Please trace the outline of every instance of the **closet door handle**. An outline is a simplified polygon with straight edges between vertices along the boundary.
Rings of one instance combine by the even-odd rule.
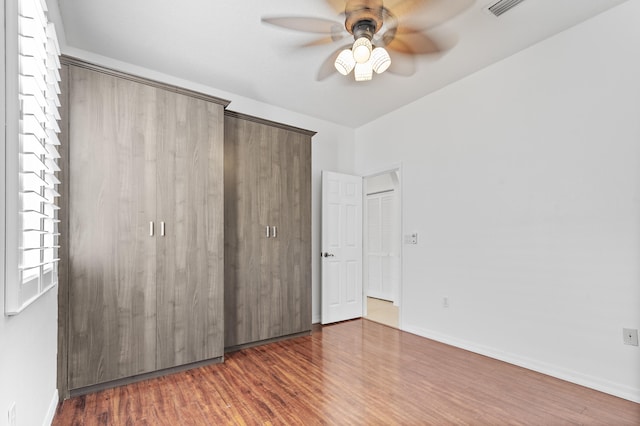
[[[266,226],[266,238],[270,238],[270,227],[268,226]]]
[[[151,221],[149,223],[149,236],[153,237],[154,235],[154,223],[155,222]]]
[[[277,228],[278,227],[274,226],[272,228],[272,234],[273,238],[277,238]]]
[[[163,220],[161,223],[161,236],[165,237],[165,223]]]

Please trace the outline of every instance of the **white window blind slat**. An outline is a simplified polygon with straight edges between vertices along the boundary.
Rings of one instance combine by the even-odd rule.
[[[38,192],[28,190],[21,192],[22,205],[32,205],[36,204],[39,206],[41,205],[36,203],[47,203],[49,202],[43,195]],[[22,209],[19,211],[25,211],[29,209]]]
[[[31,95],[23,95],[21,98],[22,105],[22,109],[25,114],[33,115],[38,122],[43,122],[47,120],[47,112],[45,111],[46,107],[39,104],[35,97]]]
[[[20,95],[25,96],[33,96],[37,102],[41,107],[45,107],[48,103],[48,101],[43,91],[41,91],[35,77],[27,75],[21,74],[19,81],[19,87]]]
[[[58,137],[56,133],[51,129],[47,129],[47,143],[51,145],[54,145],[59,146],[60,142]]]
[[[45,58],[47,55],[46,46],[43,42],[43,38],[37,34],[33,34],[29,35],[19,34],[20,54],[24,56],[29,56],[37,58]],[[45,76],[42,76],[43,81]],[[46,66],[46,61],[44,62],[45,66]]]
[[[47,152],[46,148],[36,136],[32,134],[27,135],[22,135],[22,153],[34,154],[39,156],[41,155],[45,155]]]
[[[19,267],[19,269],[23,271],[41,267],[46,266],[50,264],[59,262],[60,258],[54,258],[56,259],[52,259],[49,261],[45,261],[32,264],[24,264]]]
[[[21,0],[19,3],[19,15],[26,16],[36,18],[40,20],[44,26],[47,21],[46,14],[47,8],[46,3],[39,0]]]
[[[45,177],[44,179],[46,183],[47,181],[47,185],[52,186],[60,184],[62,182],[53,174],[49,173],[45,173]]]
[[[58,69],[47,69],[46,80],[48,83],[59,82],[61,81],[61,78],[60,73]]]
[[[38,192],[40,191],[40,188],[51,187],[51,186],[40,174],[33,172],[28,172],[20,174],[20,182],[22,191],[28,190],[32,190]]]
[[[55,175],[60,169],[57,163],[60,156],[56,146],[61,145],[57,135],[60,131],[57,121],[60,117],[59,112],[60,76],[59,47],[54,27],[47,19],[46,1],[41,0],[18,0],[17,34],[18,52],[18,97],[20,108],[17,141],[19,148],[18,168],[19,176],[19,204],[18,269],[21,277],[17,288],[9,291],[7,301],[7,313],[17,313],[57,282],[58,242],[58,209],[55,201],[60,195],[56,188],[61,182]]]
[[[19,25],[18,30],[18,34],[22,35],[26,35],[35,34],[39,32],[44,30],[39,21],[32,17],[22,13],[19,13],[18,19]]]
[[[41,75],[45,76],[48,71],[45,63],[33,55],[27,55],[26,53],[19,56],[19,68],[20,74],[25,75]],[[47,82],[46,76],[41,84]]]
[[[45,108],[46,114],[52,115],[55,120],[60,120],[61,118],[59,113],[58,106],[54,105],[56,104],[50,100],[48,100],[48,104]]]
[[[58,82],[49,83],[46,79],[46,75],[44,79],[44,80],[47,87],[46,96],[49,99],[53,99],[58,96],[61,92]]]
[[[46,158],[53,159],[59,159],[60,155],[57,150],[55,146],[53,145],[46,144],[45,147],[47,152],[45,153]]]
[[[45,124],[45,129],[50,129],[54,131],[55,133],[59,133],[60,131],[59,125],[55,119],[53,114],[47,114],[47,118],[48,118]]]
[[[27,171],[25,170],[37,172],[48,170],[48,166],[45,161],[42,160],[43,156],[39,156],[35,154],[29,152],[25,152],[25,153],[21,155],[22,170]]]
[[[45,159],[45,163],[50,171],[57,172],[61,171],[60,167],[58,166],[57,162],[50,159]]]
[[[45,245],[47,246],[29,247],[22,247],[20,248],[26,252],[29,251],[36,251],[48,249],[59,249],[60,247],[61,246]]]
[[[36,117],[30,114],[23,114],[22,121],[22,130],[23,134],[31,134],[35,135],[39,139],[45,139],[47,135],[45,129],[42,125],[36,118]]]

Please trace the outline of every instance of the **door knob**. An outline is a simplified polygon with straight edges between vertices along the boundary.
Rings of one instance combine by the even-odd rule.
[[[329,257],[334,257],[334,254],[329,253],[325,252],[322,256],[326,258]]]

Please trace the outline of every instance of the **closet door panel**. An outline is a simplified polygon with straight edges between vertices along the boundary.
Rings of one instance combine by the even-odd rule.
[[[276,335],[287,335],[310,330],[311,324],[311,249],[310,232],[311,226],[310,217],[310,177],[311,145],[309,137],[295,132],[278,129],[278,134],[273,145],[273,162],[280,165],[282,171],[277,174],[275,194],[278,194],[274,208],[274,221],[278,222],[280,231],[275,246],[273,263],[275,294],[279,301],[273,301],[280,307],[278,312],[280,325]]]
[[[157,238],[158,266],[157,284],[158,338],[157,368],[161,369],[223,356],[223,281],[224,251],[223,228],[223,107],[209,102],[166,91],[157,102],[159,123],[157,184],[157,218],[160,226]]]
[[[274,295],[274,282],[273,259],[276,254],[274,244],[276,240],[274,236],[274,226],[278,225],[273,220],[274,200],[278,198],[278,194],[274,192],[273,180],[277,165],[273,163],[272,152],[272,145],[273,129],[262,124],[248,121],[244,123],[250,130],[252,144],[258,145],[258,154],[252,161],[259,173],[258,190],[254,196],[257,201],[257,209],[258,215],[252,227],[255,234],[259,236],[256,247],[259,252],[259,270],[254,278],[253,291],[256,295],[255,304],[245,306],[247,311],[255,311],[255,319],[257,327],[250,331],[242,343],[246,343],[268,339],[273,336],[273,332],[279,325],[273,321],[273,313],[279,308],[272,303]],[[270,230],[267,238],[267,228]],[[277,227],[275,233],[280,232]]]
[[[272,277],[271,273],[273,230],[270,218],[274,195],[271,188],[272,174],[272,166],[270,128],[261,124],[228,116],[225,120],[225,308],[225,346],[229,347],[266,339],[270,337],[272,330],[270,319],[272,309],[270,305]]]
[[[264,185],[269,173],[269,156],[265,157],[266,147],[260,129],[250,122],[232,117],[225,117],[225,158],[224,162],[225,174],[225,292],[224,296],[225,322],[225,347],[235,346],[258,339],[260,335],[261,317],[260,301],[262,276],[264,265],[268,260],[263,257],[266,238],[266,207],[268,196]]]
[[[278,126],[228,115],[225,121],[225,257],[225,346],[231,347],[311,330],[311,307],[310,174],[310,137]]]
[[[70,67],[70,115],[73,119],[70,129],[69,240],[70,267],[69,318],[69,387],[73,389],[155,370],[156,337],[155,239],[148,234],[155,215],[156,126],[154,105],[158,95],[157,89],[77,67]]]

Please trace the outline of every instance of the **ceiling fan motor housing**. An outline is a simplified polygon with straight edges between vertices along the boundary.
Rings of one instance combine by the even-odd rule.
[[[373,36],[383,25],[383,11],[384,9],[382,0],[348,0],[346,6],[345,12],[346,18],[345,23],[345,27],[348,32],[354,35],[354,38],[366,37],[371,40]]]
[[[375,30],[376,27],[375,22],[368,20],[362,20],[357,22],[354,26],[352,30],[352,35],[353,33],[355,39],[358,39],[362,37],[365,37],[371,41],[376,31]]]

